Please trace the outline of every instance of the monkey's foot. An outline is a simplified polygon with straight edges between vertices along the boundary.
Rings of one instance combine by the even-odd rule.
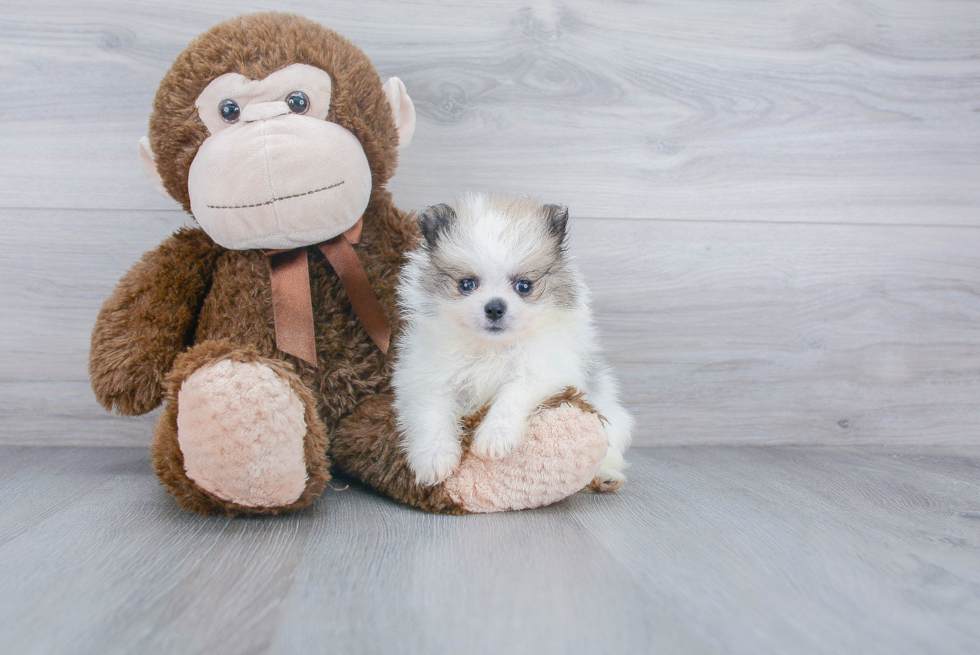
[[[274,513],[306,506],[321,492],[328,476],[325,458],[326,440],[311,394],[288,366],[224,342],[201,344],[180,359],[171,378],[171,401],[158,426],[154,444],[154,459],[158,474],[183,507],[203,513]]]
[[[550,405],[532,416],[521,443],[512,453],[501,459],[481,457],[471,451],[465,455],[457,472],[443,484],[450,497],[469,512],[489,512],[524,509],[549,505],[574,494],[590,483],[606,452],[607,437],[598,415],[579,395],[570,391],[551,400]]]

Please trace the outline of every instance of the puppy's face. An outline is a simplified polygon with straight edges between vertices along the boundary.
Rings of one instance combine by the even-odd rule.
[[[554,205],[541,205],[527,198],[506,198],[481,194],[468,194],[459,200],[456,211],[444,204],[431,207],[420,215],[419,222],[425,241],[423,248],[425,255],[423,285],[429,295],[427,313],[437,313],[480,340],[505,343],[521,340],[546,324],[559,320],[576,306],[576,285],[566,269],[567,210]]]

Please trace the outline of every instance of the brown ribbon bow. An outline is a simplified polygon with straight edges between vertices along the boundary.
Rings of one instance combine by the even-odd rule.
[[[277,347],[282,351],[300,358],[316,366],[317,362],[307,247],[288,250],[265,251],[270,259],[273,307]],[[352,246],[360,241],[363,224],[362,219],[343,234],[315,245],[319,248],[339,276],[355,313],[369,336],[383,353],[387,354],[390,338],[390,327],[377,298],[370,286],[366,273]]]

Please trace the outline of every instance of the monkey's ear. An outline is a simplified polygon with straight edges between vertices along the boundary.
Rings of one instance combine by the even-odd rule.
[[[449,206],[445,204],[439,204],[427,208],[420,213],[417,220],[421,232],[429,248],[435,247],[440,235],[454,223],[456,219],[455,211]]]
[[[383,86],[384,93],[393,112],[397,128],[399,140],[398,146],[399,150],[409,145],[413,137],[416,123],[416,114],[413,102],[407,93],[404,83],[398,77],[390,77]]]
[[[145,174],[154,182],[156,190],[163,195],[169,198],[171,197],[164,187],[162,179],[156,167],[154,156],[151,149],[149,140],[147,136],[143,136],[139,141],[139,157],[142,168]]]
[[[551,204],[542,206],[542,213],[548,224],[549,229],[554,236],[560,241],[564,241],[567,236],[567,230],[568,212],[567,207]]]

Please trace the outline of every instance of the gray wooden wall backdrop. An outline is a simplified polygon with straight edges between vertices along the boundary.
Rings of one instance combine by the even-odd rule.
[[[530,193],[571,206],[576,250],[591,282],[606,343],[641,425],[637,443],[980,443],[980,2],[969,0],[836,0],[624,2],[417,1],[137,2],[130,0],[3,0],[0,11],[0,441],[7,443],[148,444],[152,420],[106,416],[93,400],[85,374],[89,332],[99,305],[128,266],[186,219],[173,202],[157,195],[137,164],[135,145],[145,128],[157,82],[188,40],[218,21],[246,11],[280,9],[307,15],[348,36],[371,56],[383,75],[403,78],[421,114],[416,138],[390,187],[402,209],[446,200],[467,187]]]

